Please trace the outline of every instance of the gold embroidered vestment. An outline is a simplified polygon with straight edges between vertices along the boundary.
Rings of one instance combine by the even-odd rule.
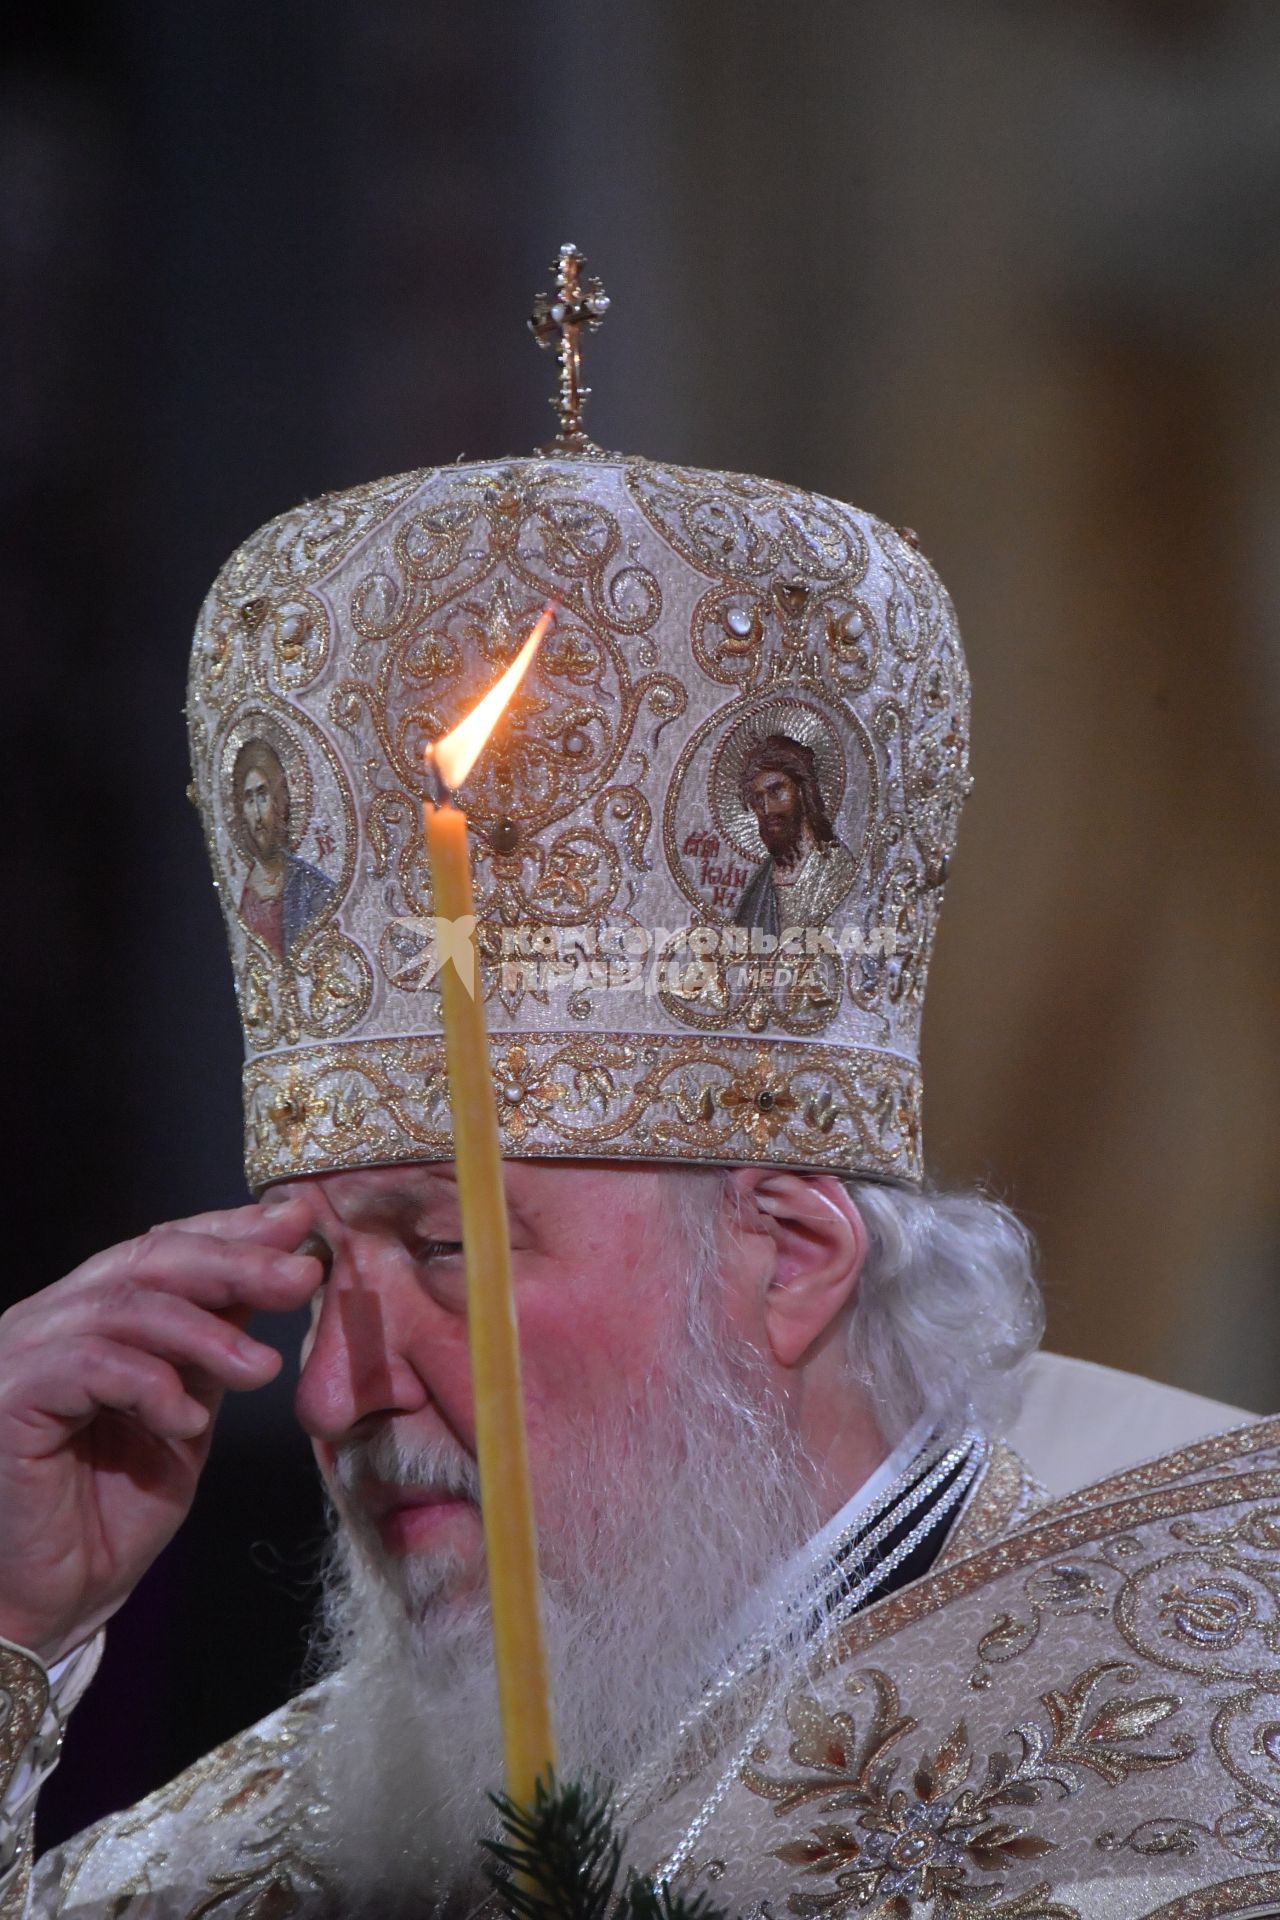
[[[716,1741],[699,1740],[696,1768],[674,1761],[658,1793],[630,1811],[633,1857],[656,1868],[694,1831],[677,1877],[740,1914],[809,1920],[925,1915],[945,1920],[1197,1920],[1280,1911],[1280,1419],[1205,1440],[1026,1515],[1012,1458],[997,1448],[945,1555],[930,1574],[854,1617],[778,1687],[745,1760],[722,1778],[751,1708]],[[46,1857],[32,1876],[29,1914],[122,1920],[317,1919],[345,1910],[318,1861],[312,1757],[324,1735],[324,1684],[205,1759],[169,1787]],[[39,1669],[11,1653],[5,1667],[4,1769],[11,1774],[43,1703]],[[0,1905],[4,1920],[25,1912],[21,1873]]]

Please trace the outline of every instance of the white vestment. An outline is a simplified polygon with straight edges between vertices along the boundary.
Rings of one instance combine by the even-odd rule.
[[[982,1446],[982,1464],[930,1570],[860,1609],[829,1612],[785,1672],[744,1664],[729,1684],[710,1689],[624,1803],[634,1862],[756,1920],[928,1914],[935,1920],[1208,1920],[1208,1916],[1280,1913],[1280,1420],[1255,1421],[1129,1377],[1050,1358],[1038,1363],[1015,1437],[1055,1497],[1046,1503],[1025,1463],[1007,1445]],[[7,1713],[0,1731],[0,1784],[17,1847],[0,1889],[0,1920],[336,1920],[352,1911],[313,1843],[325,1820],[314,1769],[334,1678],[311,1689],[135,1807],[109,1817],[28,1870],[20,1828],[51,1755],[61,1693],[83,1685],[88,1654],[50,1681],[30,1655],[0,1647]],[[878,1490],[871,1483],[816,1543],[829,1558]],[[783,1569],[776,1604],[788,1605]]]

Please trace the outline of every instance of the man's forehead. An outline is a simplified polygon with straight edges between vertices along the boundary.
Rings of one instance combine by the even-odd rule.
[[[356,1169],[313,1175],[273,1185],[264,1197],[287,1197],[310,1194],[324,1201],[344,1220],[359,1216],[384,1217],[438,1202],[454,1202],[458,1181],[453,1161],[437,1160],[401,1163],[390,1167]],[[635,1184],[645,1168],[594,1159],[522,1160],[507,1158],[503,1164],[504,1184],[512,1198],[536,1199],[580,1189],[585,1182],[621,1192],[625,1184]],[[653,1166],[648,1172],[673,1171]]]
[[[405,1163],[392,1166],[343,1170],[310,1175],[274,1184],[264,1197],[289,1198],[303,1196],[325,1203],[344,1218],[356,1212],[385,1213],[416,1205],[433,1197],[451,1196],[456,1190],[456,1171],[451,1161]]]

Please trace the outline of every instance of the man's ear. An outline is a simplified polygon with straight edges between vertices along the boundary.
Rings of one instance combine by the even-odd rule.
[[[842,1184],[832,1175],[806,1175],[775,1170],[746,1168],[734,1175],[744,1210],[758,1209],[761,1228],[770,1235],[776,1251],[764,1298],[765,1333],[774,1358],[782,1367],[797,1367],[833,1325],[854,1294],[867,1251],[867,1233],[861,1217]]]

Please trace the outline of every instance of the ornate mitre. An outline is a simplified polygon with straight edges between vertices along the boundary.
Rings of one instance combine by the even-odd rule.
[[[452,1152],[438,970],[464,930],[436,921],[422,842],[425,751],[492,685],[550,601],[556,621],[493,741],[458,795],[470,819],[480,962],[504,1151],[511,1155],[770,1164],[917,1182],[921,1169],[919,1030],[926,970],[967,774],[967,678],[952,606],[912,535],[842,503],[771,481],[600,452],[581,431],[578,338],[608,303],[565,248],[555,298],[540,303],[533,325],[561,351],[560,435],[538,455],[428,469],[318,498],[273,521],[236,551],[216,580],[197,625],[187,703],[196,791],[225,917],[245,1037],[246,1160],[251,1185],[323,1170],[446,1157]]]

